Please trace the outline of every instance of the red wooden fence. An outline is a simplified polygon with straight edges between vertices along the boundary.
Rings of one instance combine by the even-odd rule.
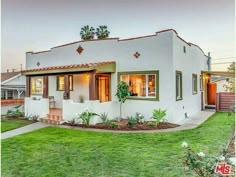
[[[221,93],[216,93],[216,111],[232,111],[233,108],[235,104],[235,93],[223,92],[219,92]]]

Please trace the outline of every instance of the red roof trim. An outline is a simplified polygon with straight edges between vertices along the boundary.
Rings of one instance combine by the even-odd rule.
[[[209,56],[205,55],[204,51],[197,45],[192,43],[189,43],[190,47],[192,45],[198,47],[203,53],[207,58]]]
[[[80,68],[87,68],[95,66],[99,66],[104,65],[117,63],[114,61],[108,61],[106,62],[99,62],[95,63],[79,64],[66,65],[62,66],[53,66],[41,68],[37,68],[33,69],[23,70],[22,73],[29,72],[45,71],[51,70],[62,69]]]
[[[177,35],[178,33],[173,29],[167,29],[165,30],[157,31],[156,34],[169,31],[174,31]]]
[[[52,50],[44,50],[46,51],[33,52],[33,54],[37,54],[41,53],[50,52]]]
[[[70,45],[77,43],[85,42],[94,41],[110,40],[117,40],[120,38],[105,38],[103,39],[96,39],[86,40],[82,40],[70,43],[66,44],[53,47],[50,49],[62,47]]]
[[[177,35],[178,38],[188,45],[191,46],[190,44],[179,36]]]

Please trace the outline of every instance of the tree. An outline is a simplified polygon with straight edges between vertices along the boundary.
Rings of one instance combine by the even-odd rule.
[[[225,90],[225,91],[234,92],[235,92],[235,78],[230,78],[227,80],[227,84],[223,84],[225,85],[223,86]],[[233,62],[233,64],[232,62],[228,68],[228,72],[235,73],[235,62]]]
[[[108,38],[110,33],[107,28],[107,26],[98,26],[100,27],[96,28],[96,34],[98,39]]]
[[[80,35],[83,40],[87,40],[94,39],[95,31],[95,29],[94,28],[89,26],[90,25],[85,25],[87,26],[82,27],[80,33]]]
[[[117,96],[120,103],[120,120],[122,116],[122,105],[126,100],[128,95],[130,94],[129,87],[126,83],[127,82],[122,81],[120,82],[119,83],[117,87],[117,91],[116,96]]]

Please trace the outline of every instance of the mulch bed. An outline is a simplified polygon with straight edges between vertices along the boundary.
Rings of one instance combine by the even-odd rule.
[[[98,123],[94,125],[86,125],[82,124],[76,125],[74,126],[78,126],[84,128],[94,128],[98,129],[115,130],[128,131],[145,130],[152,130],[165,129],[174,128],[180,126],[180,125],[167,122],[161,122],[159,125],[155,126],[150,126],[147,124],[151,122],[154,123],[156,122],[152,121],[146,121],[142,124],[137,124],[131,127],[126,124],[128,124],[128,120],[126,119],[121,119],[119,122],[115,121],[118,125],[118,127],[116,128],[112,128],[107,125],[106,125],[102,123]],[[67,123],[63,123],[63,125],[70,125]]]

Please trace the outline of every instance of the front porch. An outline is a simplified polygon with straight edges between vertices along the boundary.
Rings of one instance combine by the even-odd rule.
[[[100,62],[100,63],[72,65],[68,66],[55,67],[51,67],[22,71],[26,76],[26,80],[27,82],[26,87],[25,110],[27,115],[33,115],[37,114],[44,122],[56,124],[60,123],[71,118],[76,114],[85,110],[85,108],[93,109],[91,106],[96,102],[97,107],[101,103],[111,102],[111,73],[115,73],[115,62]],[[76,109],[71,112],[71,105],[73,108],[75,104]]]

